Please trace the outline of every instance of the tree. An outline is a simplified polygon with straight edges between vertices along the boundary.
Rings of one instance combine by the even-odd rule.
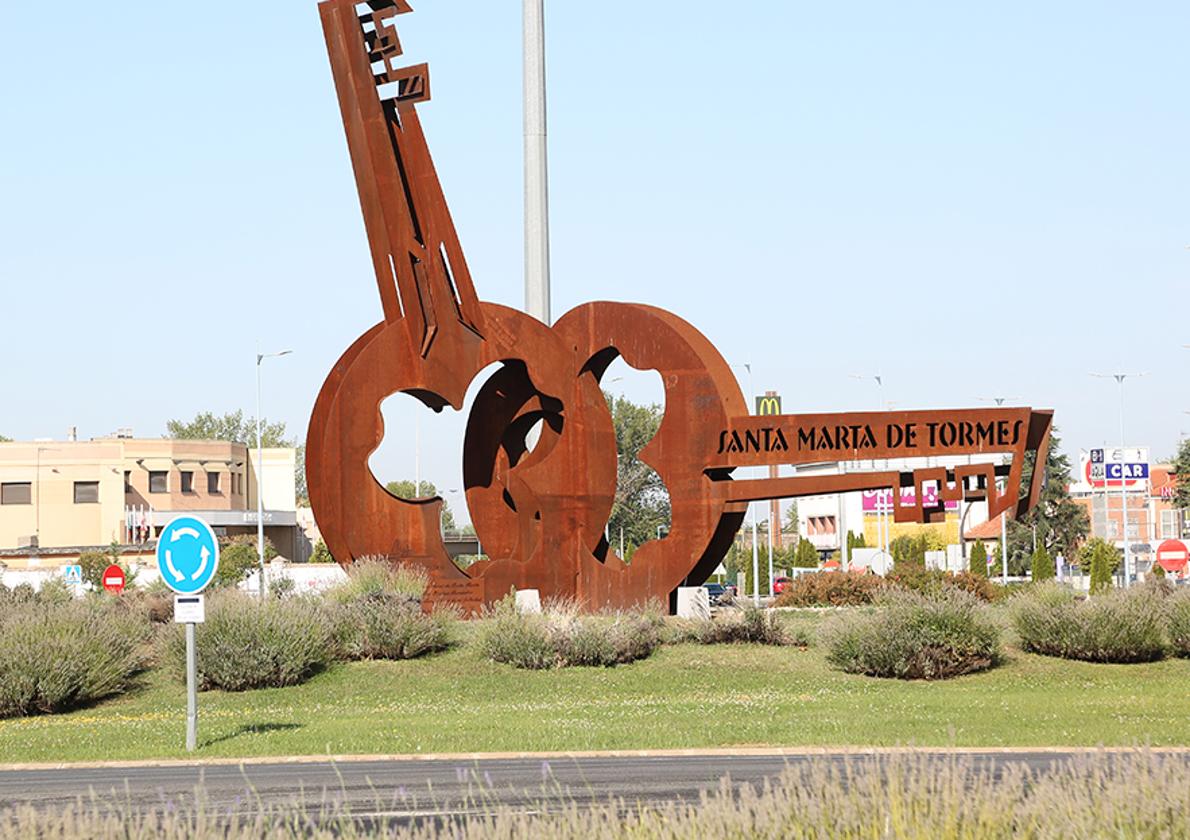
[[[861,533],[857,534],[848,530],[847,535],[848,555],[850,559],[853,549],[860,548],[866,548],[866,542],[865,535]]]
[[[259,569],[259,553],[256,535],[242,534],[220,541],[219,565],[211,586],[215,588],[234,587]],[[269,539],[265,538],[265,562],[271,561],[278,553]]]
[[[136,576],[120,558],[121,551],[118,543],[114,540],[107,549],[102,551],[87,551],[80,554],[79,561],[83,581],[91,585],[94,590],[103,592],[103,574],[110,565],[117,565],[124,571],[126,586],[131,587]]]
[[[1080,567],[1085,571],[1089,569],[1090,579],[1090,590],[1092,594],[1104,592],[1112,587],[1112,577],[1120,560],[1120,554],[1116,548],[1101,538],[1096,537],[1086,542],[1078,551],[1077,556]]]
[[[799,514],[797,502],[795,499],[786,511],[785,518],[786,519],[784,530],[794,535],[798,535],[800,526],[799,521]]]
[[[420,487],[415,486],[415,482],[406,480],[388,482],[384,487],[390,494],[398,498],[408,500],[423,498],[432,498],[439,495],[434,483],[424,480],[420,482]],[[444,531],[452,531],[457,530],[455,519],[447,501],[443,497],[441,512],[441,526]]]
[[[629,558],[638,546],[658,536],[658,529],[667,530],[672,522],[669,494],[660,476],[639,458],[639,453],[654,437],[661,423],[663,413],[659,405],[638,405],[623,397],[613,397],[605,393],[615,432],[618,458],[617,471],[617,485],[608,530],[609,542],[618,547],[620,533],[624,535],[625,553]]]
[[[1036,526],[1037,544],[1045,547],[1050,556],[1060,553],[1067,557],[1074,556],[1090,531],[1090,522],[1085,509],[1070,498],[1068,487],[1072,479],[1069,458],[1060,452],[1060,440],[1056,427],[1052,435],[1045,467],[1044,483],[1037,506],[1027,516],[1008,522],[1008,543],[1010,567],[1016,566],[1015,560],[1029,558],[1033,552],[1033,533]],[[1022,471],[1021,493],[1025,492],[1031,481],[1036,453],[1026,453]]]
[[[1190,509],[1190,438],[1181,441],[1177,454],[1172,464],[1172,472],[1176,480],[1173,497],[1171,501],[1174,509],[1186,511]]]
[[[992,565],[995,570],[1004,570],[1003,559],[1003,547],[1001,543],[997,542],[994,549],[993,556],[993,561]]]
[[[167,438],[190,440],[219,440],[237,443],[250,447],[256,447],[256,426],[254,417],[245,416],[242,409],[219,416],[211,412],[200,412],[191,421],[167,420]],[[295,448],[295,487],[298,504],[308,504],[308,493],[305,471],[305,447],[296,440],[286,437],[286,424],[282,422],[270,422],[262,419],[260,432],[261,444],[266,448]]]
[[[334,559],[330,553],[328,548],[323,540],[319,539],[315,544],[311,555],[308,562],[312,563],[325,564],[333,563]]]
[[[969,570],[972,574],[984,578],[988,577],[988,568],[986,547],[982,541],[976,541],[972,547],[968,558]]]
[[[0,443],[7,442],[12,442],[12,438],[2,435],[0,435]]]
[[[1032,557],[1032,581],[1037,582],[1053,579],[1056,575],[1055,562],[1042,543]]]
[[[819,564],[819,554],[817,550],[809,539],[803,538],[798,541],[794,559],[794,566],[798,568],[817,568]]]

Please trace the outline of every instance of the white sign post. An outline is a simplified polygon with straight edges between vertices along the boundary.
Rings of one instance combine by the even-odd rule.
[[[218,568],[219,548],[217,538],[208,523],[196,516],[184,515],[175,518],[162,530],[158,539],[156,555],[161,578],[175,593],[174,622],[185,624],[187,679],[187,708],[186,749],[191,752],[196,749],[197,735],[197,672],[195,630],[196,624],[205,622],[205,599],[201,593],[212,581]]]

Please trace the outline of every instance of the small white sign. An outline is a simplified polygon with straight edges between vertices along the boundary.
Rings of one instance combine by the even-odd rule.
[[[201,594],[194,595],[175,595],[174,618],[175,623],[196,624],[205,622],[205,597]]]
[[[64,582],[68,585],[82,586],[82,577],[82,570],[81,565],[74,564],[70,565],[65,565],[61,567]]]

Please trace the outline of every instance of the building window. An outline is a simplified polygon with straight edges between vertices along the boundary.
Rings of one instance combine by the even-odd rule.
[[[1179,515],[1180,511],[1174,510],[1161,510],[1160,535],[1162,539],[1175,539],[1179,537]]]
[[[99,502],[99,482],[95,481],[76,481],[73,485],[73,500],[75,504],[95,504]]]
[[[124,472],[124,490],[125,494],[130,494],[134,492],[131,481],[131,477],[132,473],[129,469]]]
[[[216,472],[207,473],[208,485],[208,493],[212,495],[217,495],[221,494],[220,483],[220,474]]]
[[[6,483],[0,484],[0,504],[7,505],[27,505],[32,503],[32,496],[31,492],[32,484],[29,482],[18,482],[16,483]]]
[[[154,494],[159,493],[168,493],[168,472],[164,471],[149,471],[149,492]]]
[[[181,492],[185,494],[193,494],[194,492],[193,481],[194,475],[193,471],[181,471],[180,474]]]

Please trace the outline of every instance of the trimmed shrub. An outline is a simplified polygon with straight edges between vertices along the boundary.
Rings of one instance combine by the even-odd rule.
[[[831,606],[852,606],[870,604],[876,593],[885,586],[885,580],[873,574],[849,572],[819,572],[799,576],[793,579],[776,599],[773,605],[779,607]]]
[[[984,578],[988,578],[988,561],[986,547],[982,541],[976,541],[974,545],[972,546],[968,560],[968,570],[970,574]]]
[[[122,692],[142,666],[141,648],[149,633],[149,625],[135,613],[99,599],[73,600],[62,603],[34,601],[6,604],[0,615],[0,717],[59,712]]]
[[[1090,590],[1092,594],[1100,593],[1112,588],[1112,578],[1120,559],[1120,554],[1116,548],[1101,538],[1092,538],[1079,549],[1078,558],[1080,568],[1088,571],[1090,578]]]
[[[1167,605],[1169,635],[1172,649],[1175,654],[1182,657],[1190,657],[1190,589],[1182,588],[1169,598]]]
[[[820,561],[819,553],[810,540],[804,538],[799,540],[794,553],[793,562],[794,566],[798,568],[818,568]],[[851,536],[849,531],[848,537],[850,541]]]
[[[1050,656],[1095,662],[1126,663],[1156,661],[1166,655],[1165,627],[1166,597],[1157,587],[1141,587],[1112,591],[1083,601],[1070,590],[1048,582],[1023,592],[1012,600],[1012,619],[1024,650]]]
[[[936,593],[925,594],[894,588],[880,595],[875,610],[839,614],[825,624],[819,636],[829,662],[844,671],[872,676],[906,679],[944,679],[988,668],[1000,661],[1000,632],[986,605],[967,592],[947,587]]]
[[[510,595],[488,612],[479,637],[480,648],[486,658],[525,669],[539,669],[574,666],[613,666],[647,658],[660,645],[663,622],[659,614],[650,612],[617,613],[608,615],[580,615],[574,604],[550,604],[542,614],[523,614],[517,611],[514,598]]]
[[[330,623],[323,605],[311,598],[267,599],[262,602],[235,591],[222,591],[208,597],[206,622],[196,628],[196,642],[199,686],[204,690],[213,688],[235,691],[299,684],[326,666],[333,659]],[[185,643],[183,626],[175,625],[174,631],[167,636],[167,655],[175,673],[185,678]]]
[[[1046,549],[1044,545],[1039,545],[1037,549],[1032,556],[1032,565],[1031,572],[1033,582],[1042,582],[1056,578],[1056,571],[1055,562]]]
[[[778,614],[771,611],[749,606],[739,610],[724,610],[713,618],[689,621],[680,624],[673,640],[677,642],[691,642],[701,644],[722,644],[745,643],[776,645],[794,645],[805,646],[809,643],[804,633],[792,633],[780,620]]]

